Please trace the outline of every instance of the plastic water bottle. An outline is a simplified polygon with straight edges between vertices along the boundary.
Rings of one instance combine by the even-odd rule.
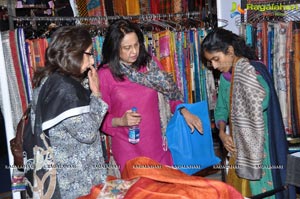
[[[140,130],[138,125],[133,125],[135,126],[130,126],[129,129],[128,136],[129,142],[133,144],[137,144],[139,142],[140,138]],[[137,112],[137,108],[136,107],[132,107],[132,109],[130,109],[134,112]]]

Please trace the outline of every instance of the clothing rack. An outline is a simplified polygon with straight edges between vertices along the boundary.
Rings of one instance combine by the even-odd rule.
[[[57,16],[52,17],[48,16],[44,17],[45,16],[37,17],[25,17],[9,16],[12,21],[15,22],[22,22],[26,21],[33,22],[43,21],[60,22],[90,22],[96,24],[104,24],[108,21],[110,21],[118,19],[126,19],[136,21],[147,21],[166,20],[171,20],[177,19],[175,20],[186,19],[200,19],[199,22],[202,21],[203,12],[188,12],[186,13],[162,14],[148,14],[142,15],[120,16],[104,16],[82,17],[62,17],[64,16],[56,17]],[[14,29],[14,24],[10,25],[10,29]],[[222,21],[226,26],[227,22],[225,21],[220,19],[220,21]]]

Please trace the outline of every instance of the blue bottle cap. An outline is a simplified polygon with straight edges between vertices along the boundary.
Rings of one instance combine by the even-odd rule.
[[[137,108],[136,107],[132,107],[131,111],[132,110],[134,112],[138,111],[137,110]]]

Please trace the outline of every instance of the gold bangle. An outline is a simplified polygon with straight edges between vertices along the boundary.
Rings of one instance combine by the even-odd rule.
[[[93,91],[92,95],[96,97],[101,97],[101,93],[99,92],[94,93]]]

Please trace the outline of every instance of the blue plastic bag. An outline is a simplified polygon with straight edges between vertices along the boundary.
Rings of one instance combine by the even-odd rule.
[[[215,154],[214,150],[209,117],[207,102],[205,101],[195,103],[191,104],[181,104],[177,106],[174,114],[170,120],[168,124],[166,134],[168,143],[168,147],[171,152],[174,163],[174,167],[189,175],[193,174],[201,170],[219,163],[221,160]],[[185,107],[192,113],[196,115],[201,119],[203,128],[203,135],[196,130],[192,133],[190,129],[186,123],[184,118],[177,109]]]

